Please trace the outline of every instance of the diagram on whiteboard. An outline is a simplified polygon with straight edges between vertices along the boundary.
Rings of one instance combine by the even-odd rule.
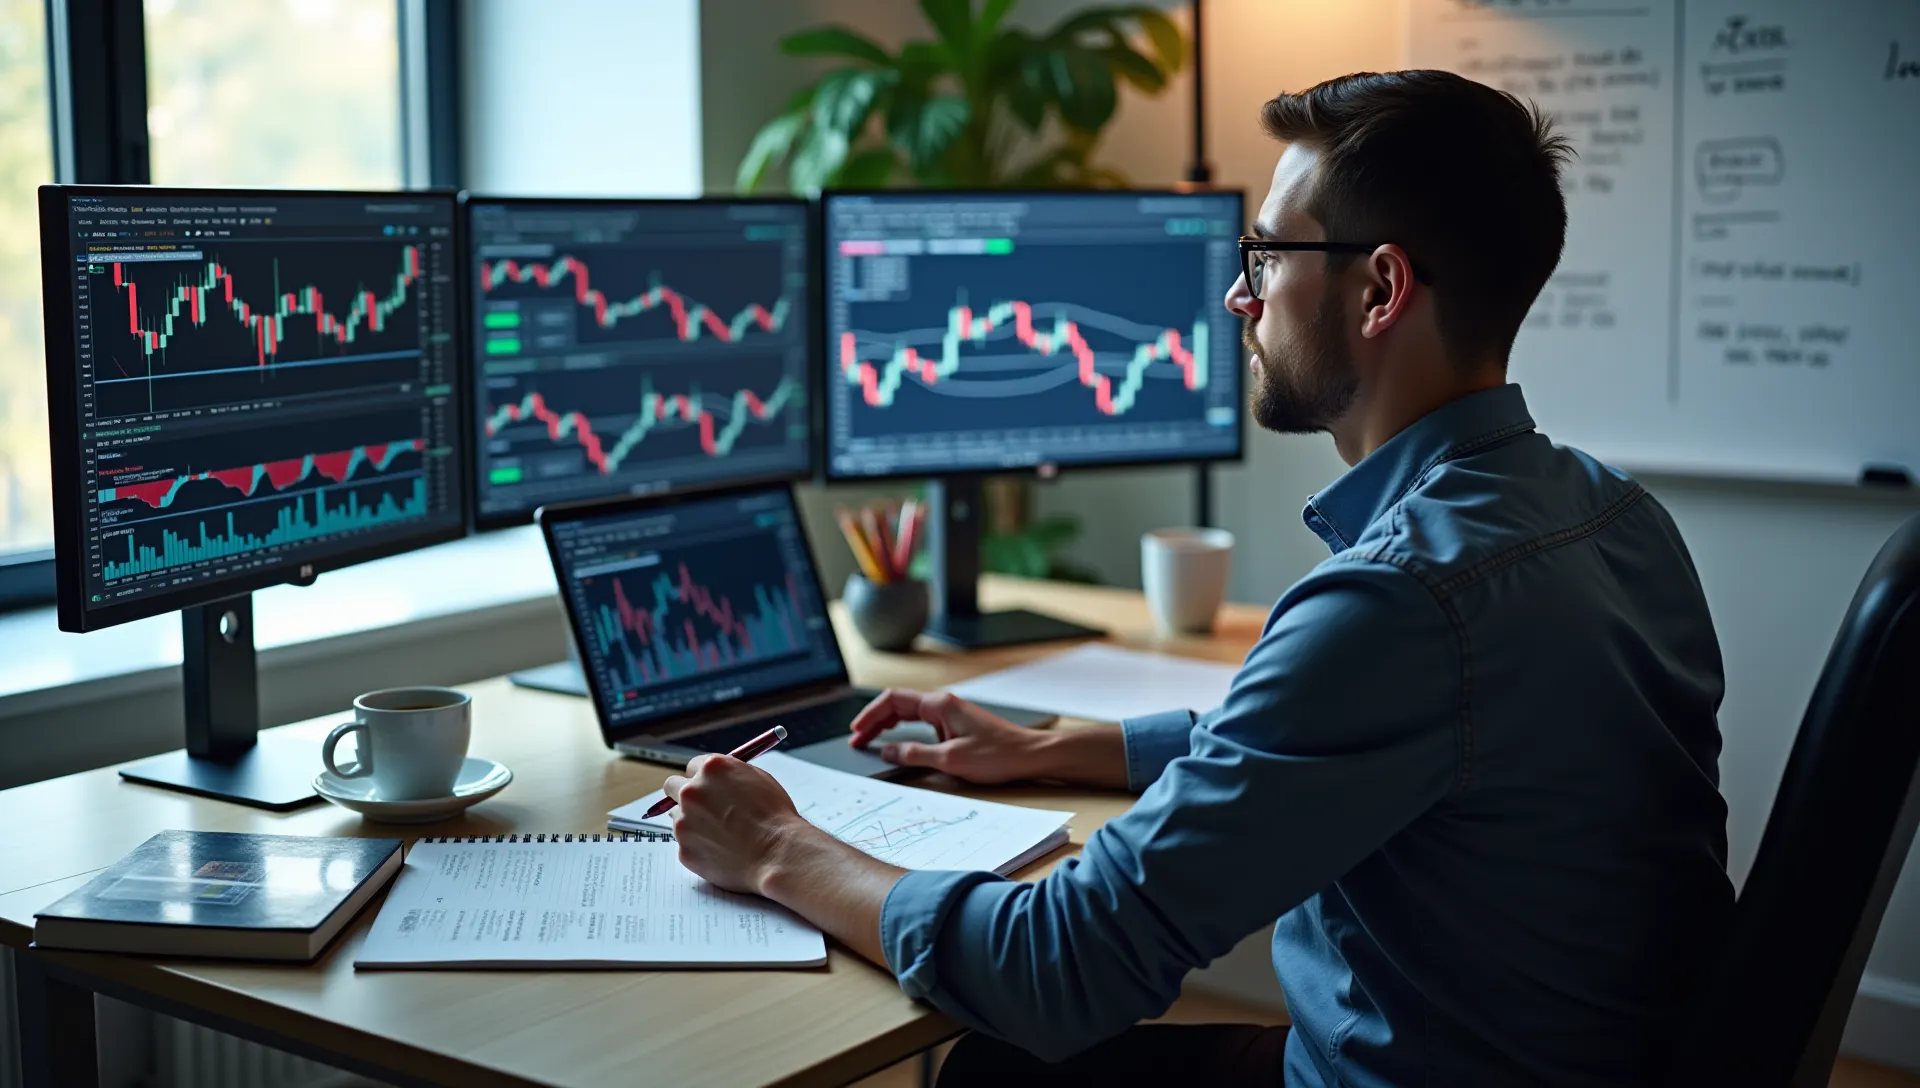
[[[1912,425],[1920,378],[1904,323],[1920,259],[1910,242],[1920,223],[1909,180],[1920,172],[1920,142],[1905,138],[1920,103],[1920,67],[1908,68],[1920,33],[1920,4],[1838,0],[1812,5],[1786,0],[1557,0],[1552,6],[1463,0],[1411,0],[1408,63],[1450,70],[1515,94],[1547,111],[1578,154],[1561,178],[1569,216],[1563,259],[1524,323],[1511,355],[1511,371],[1546,433],[1624,467],[1849,482],[1891,471],[1920,479],[1920,432]]]

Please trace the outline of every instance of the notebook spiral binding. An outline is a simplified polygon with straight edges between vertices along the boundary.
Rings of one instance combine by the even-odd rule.
[[[470,844],[489,843],[527,843],[596,842],[673,841],[674,837],[671,833],[661,832],[636,831],[634,832],[581,834],[513,834],[493,836],[431,836],[418,839],[422,843]]]

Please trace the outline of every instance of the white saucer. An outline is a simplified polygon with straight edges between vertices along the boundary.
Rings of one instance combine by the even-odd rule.
[[[512,772],[503,765],[484,758],[470,756],[465,758],[451,796],[411,800],[382,800],[368,778],[343,778],[324,770],[313,781],[314,790],[330,802],[361,814],[371,820],[393,823],[426,823],[449,817],[497,793],[512,781]]]

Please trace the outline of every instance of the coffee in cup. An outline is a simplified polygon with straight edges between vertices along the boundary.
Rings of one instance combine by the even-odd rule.
[[[450,796],[465,759],[470,739],[471,697],[450,688],[412,687],[380,690],[361,695],[352,703],[356,720],[335,726],[324,742],[322,754],[327,770],[342,778],[370,778],[381,800],[419,800]],[[341,766],[336,760],[336,747],[342,738],[357,733],[353,762]]]

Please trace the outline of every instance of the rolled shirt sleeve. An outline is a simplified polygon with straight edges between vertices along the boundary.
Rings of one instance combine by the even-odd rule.
[[[1189,710],[1176,710],[1127,719],[1121,723],[1123,734],[1129,788],[1141,792],[1156,781],[1173,760],[1188,754],[1190,750],[1190,737],[1196,722],[1195,714]]]
[[[1129,779],[1148,788],[1133,808],[1092,835],[1082,852],[1036,883],[1013,882],[987,873],[915,872],[898,881],[882,909],[881,934],[889,963],[907,994],[1051,1061],[1071,1055],[1171,1005],[1184,977],[1336,879],[1448,793],[1459,775],[1463,719],[1462,651],[1446,612],[1422,584],[1392,565],[1344,556],[1324,565],[1283,597],[1219,709],[1196,720],[1189,712],[1158,714],[1125,722]]]

